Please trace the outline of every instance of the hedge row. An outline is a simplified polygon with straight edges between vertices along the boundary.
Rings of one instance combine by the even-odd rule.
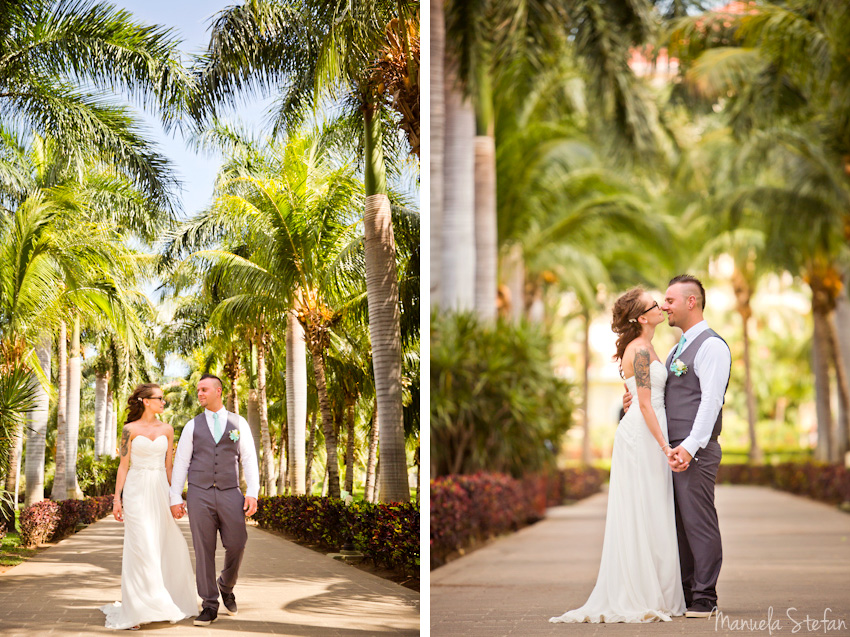
[[[113,494],[77,500],[66,500],[59,502],[44,500],[24,509],[20,516],[20,537],[23,544],[29,548],[50,540],[56,540],[75,531],[78,524],[90,524],[112,513]]]
[[[514,531],[543,517],[547,506],[557,505],[567,500],[577,500],[598,492],[608,475],[606,471],[589,467],[569,469],[553,474],[534,475],[518,480],[503,474],[481,472],[470,475],[445,476],[431,481],[430,541],[431,553],[431,569],[443,564],[451,553],[463,550],[476,543],[501,534]]]
[[[290,533],[302,540],[336,552],[351,538],[356,549],[376,565],[408,574],[418,573],[419,557],[419,533],[420,513],[418,503],[375,504],[364,502],[354,502],[348,505],[341,500],[315,496],[273,496],[258,499],[258,509],[253,517],[261,527]]]
[[[811,462],[805,463],[789,463],[773,465],[720,465],[716,483],[740,484],[769,486],[834,505],[850,502],[850,472],[844,465]]]

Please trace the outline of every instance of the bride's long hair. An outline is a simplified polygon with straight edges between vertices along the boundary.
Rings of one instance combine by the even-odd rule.
[[[142,401],[143,398],[150,398],[153,394],[155,389],[162,389],[157,383],[145,383],[137,386],[127,401],[127,414],[125,424],[139,420],[143,415],[145,407]]]
[[[642,298],[645,291],[639,286],[628,291],[618,298],[613,307],[612,329],[618,336],[616,343],[617,352],[612,359],[620,362],[620,373],[622,377],[622,358],[628,344],[638,337],[642,331],[642,324],[637,320],[645,310]]]

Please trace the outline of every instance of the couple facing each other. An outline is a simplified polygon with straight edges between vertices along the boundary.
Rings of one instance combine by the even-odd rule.
[[[672,616],[710,617],[717,612],[716,585],[721,567],[722,549],[714,498],[714,485],[722,454],[717,439],[721,429],[723,404],[731,369],[731,354],[726,342],[710,329],[703,317],[705,291],[699,280],[687,274],[672,278],[661,306],[643,289],[634,289],[621,296],[614,305],[612,328],[618,334],[616,355],[628,390],[623,400],[627,411],[618,426],[613,446],[606,522],[601,561],[596,585],[584,606],[553,618],[549,622],[630,622],[671,621]],[[670,325],[683,331],[682,337],[663,364],[651,344],[656,326],[663,322],[665,311]]]
[[[173,454],[174,428],[158,419],[166,404],[161,386],[149,383],[138,386],[128,400],[128,414],[122,433],[113,515],[125,525],[121,583],[122,601],[102,607],[108,628],[137,630],[140,624],[161,621],[176,622],[195,615],[194,625],[205,626],[217,620],[220,593],[227,614],[237,614],[234,590],[247,538],[245,519],[256,511],[259,488],[259,470],[252,436],[245,418],[227,411],[222,405],[222,383],[218,377],[206,374],[197,383],[197,398],[204,411],[186,424]],[[188,511],[196,564],[196,595],[188,546],[176,522]],[[220,534],[225,553],[223,570],[216,580],[215,561],[216,535]],[[239,464],[240,460],[247,485],[244,498],[239,488]],[[182,491],[188,476],[187,503],[183,502]],[[197,594],[202,598],[202,611],[198,615]]]

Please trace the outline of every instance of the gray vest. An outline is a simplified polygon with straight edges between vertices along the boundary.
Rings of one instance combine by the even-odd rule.
[[[669,440],[679,442],[685,439],[690,433],[700,405],[702,395],[699,379],[694,370],[694,361],[700,348],[708,338],[713,337],[722,338],[711,329],[707,329],[696,337],[681,354],[678,358],[688,367],[687,372],[677,377],[670,369],[675,349],[670,354],[666,363],[668,374],[665,393],[665,402]],[[711,438],[715,440],[722,430],[722,406],[715,423]]]
[[[239,442],[231,439],[230,432],[238,429],[238,415],[228,412],[224,432],[217,445],[210,430],[204,413],[200,414],[194,419],[193,450],[188,472],[188,483],[203,489],[214,487],[221,489],[231,489],[239,486],[238,475],[239,475],[238,464],[240,458]]]

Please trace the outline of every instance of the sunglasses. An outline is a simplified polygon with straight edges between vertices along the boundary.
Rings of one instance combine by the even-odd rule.
[[[642,315],[654,309],[659,307],[658,303],[656,301],[654,304],[642,312],[641,311],[641,315]]]

